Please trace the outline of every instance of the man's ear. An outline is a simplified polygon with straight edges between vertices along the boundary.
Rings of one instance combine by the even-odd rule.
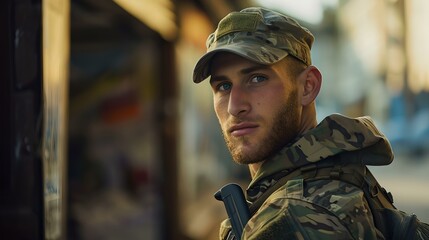
[[[320,90],[322,82],[322,76],[319,70],[314,66],[308,66],[303,72],[303,90],[302,94],[301,103],[304,106],[306,106],[313,102],[317,96]]]

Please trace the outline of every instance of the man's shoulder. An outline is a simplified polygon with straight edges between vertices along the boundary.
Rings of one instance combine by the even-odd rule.
[[[320,238],[335,239],[365,236],[365,239],[372,239],[358,227],[357,222],[360,226],[371,227],[372,223],[372,217],[361,189],[347,183],[335,180],[316,180],[307,182],[301,179],[296,179],[289,181],[270,196],[248,223],[246,235],[258,235],[270,228],[269,232],[276,231],[271,228],[279,229],[279,226],[288,226],[290,233],[298,236],[302,235],[305,239],[316,236]]]
[[[298,200],[292,205],[309,203],[322,206],[327,209],[335,211],[337,209],[333,205],[334,202],[345,207],[353,207],[345,203],[356,202],[361,203],[365,201],[364,194],[361,189],[349,183],[343,181],[328,179],[322,179],[307,181],[300,179],[294,179],[289,181],[268,197],[264,205],[273,203],[283,199],[288,200]]]

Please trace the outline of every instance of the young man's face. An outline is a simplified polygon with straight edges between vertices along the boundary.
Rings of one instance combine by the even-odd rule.
[[[301,114],[301,109],[297,84],[287,73],[286,66],[282,61],[273,65],[260,65],[232,53],[218,53],[212,61],[210,83],[213,91],[215,111],[220,123],[225,140],[234,160],[239,163],[246,164],[261,162],[295,138],[299,130]]]

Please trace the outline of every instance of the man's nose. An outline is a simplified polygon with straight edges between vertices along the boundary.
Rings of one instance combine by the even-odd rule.
[[[247,92],[239,86],[237,87],[233,87],[230,92],[229,99],[228,110],[229,114],[230,114],[236,117],[240,117],[247,114],[250,110],[251,108],[249,96]]]

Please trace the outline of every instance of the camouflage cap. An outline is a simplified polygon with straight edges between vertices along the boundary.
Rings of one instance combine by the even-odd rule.
[[[245,8],[239,12],[233,12],[229,14],[220,21],[216,30],[208,38],[206,43],[207,47],[207,52],[197,63],[194,69],[193,78],[194,83],[198,83],[210,76],[210,66],[211,60],[216,53],[221,52],[230,52],[261,64],[265,64],[269,65],[277,62],[290,54],[303,62],[307,65],[311,65],[311,59],[310,52],[314,37],[309,30],[302,26],[295,20],[278,12],[258,7]]]

